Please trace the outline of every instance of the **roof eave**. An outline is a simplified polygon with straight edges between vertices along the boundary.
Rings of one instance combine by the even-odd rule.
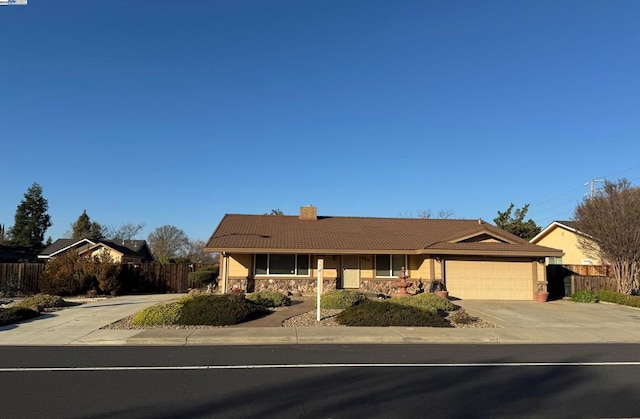
[[[433,249],[429,249],[423,253],[442,255],[453,255],[476,256],[497,256],[520,257],[531,257],[535,258],[550,257],[561,257],[565,254],[561,250],[553,251],[530,252],[519,250],[496,251],[494,250],[471,250]]]
[[[477,250],[461,249],[457,250],[432,248],[426,249],[319,249],[271,248],[267,249],[263,248],[205,248],[204,251],[208,253],[246,254],[267,253],[286,253],[307,254],[322,255],[379,254],[437,255],[492,256],[525,257],[562,257],[564,253],[560,250],[544,250],[535,252],[519,250]]]
[[[324,249],[320,248],[316,249],[300,248],[228,248],[206,247],[203,252],[210,253],[246,254],[265,253],[287,253],[329,255],[356,254],[418,254],[422,253],[421,249],[418,250],[414,249]]]

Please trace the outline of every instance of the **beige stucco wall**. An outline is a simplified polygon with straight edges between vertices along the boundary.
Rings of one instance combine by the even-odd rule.
[[[588,255],[580,248],[578,236],[573,232],[557,226],[549,232],[549,233],[539,240],[538,240],[536,244],[543,246],[559,249],[563,251],[564,255],[562,259],[562,264],[574,265],[588,264],[583,261],[591,258],[593,265],[600,265],[601,261],[594,255]]]
[[[335,279],[338,275],[338,273],[341,267],[341,256],[337,255],[330,255],[328,256],[325,255],[321,256],[311,256],[311,266],[310,277],[317,278],[317,273],[318,259],[322,257],[323,261],[323,278],[328,278]]]
[[[119,253],[111,249],[103,247],[99,247],[95,249],[90,253],[91,258],[92,257],[100,257],[105,253],[109,254],[111,258],[114,263],[122,263],[122,255]]]
[[[360,271],[361,280],[365,278],[373,278],[375,274],[374,272],[375,256],[373,255],[365,255],[360,257],[360,265],[361,273]]]
[[[238,277],[242,277],[246,278],[250,274],[252,267],[252,255],[230,255],[228,265],[228,277],[233,278]]]

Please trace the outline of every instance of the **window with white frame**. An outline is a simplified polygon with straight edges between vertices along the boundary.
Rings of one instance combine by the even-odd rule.
[[[255,275],[273,275],[296,276],[309,276],[310,256],[308,255],[294,254],[255,254]]]
[[[401,275],[401,271],[402,267],[406,267],[406,255],[376,255],[375,260],[375,269],[376,277],[398,277]]]
[[[548,264],[551,265],[561,265],[563,264],[562,259],[562,257],[549,257],[548,260]]]

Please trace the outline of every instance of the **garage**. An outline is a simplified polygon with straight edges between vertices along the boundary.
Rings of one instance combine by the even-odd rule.
[[[519,300],[532,300],[534,292],[534,268],[531,261],[493,261],[446,260],[445,267],[445,283],[450,295],[462,299],[472,299]]]

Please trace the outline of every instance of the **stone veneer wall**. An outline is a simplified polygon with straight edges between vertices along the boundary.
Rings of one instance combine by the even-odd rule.
[[[312,278],[306,279],[262,279],[247,278],[243,279],[229,279],[229,290],[236,288],[246,292],[271,291],[279,292],[285,294],[291,293],[295,295],[309,294],[316,293],[317,279]],[[336,279],[323,279],[323,290],[327,291],[336,289]]]
[[[239,289],[245,292],[272,291],[288,294],[289,292],[295,295],[310,294],[316,294],[316,288],[317,280],[313,278],[305,279],[279,279],[275,278],[265,279],[243,278],[245,279],[229,279],[229,291],[235,288]],[[365,279],[361,281],[359,291],[367,293],[383,294],[389,295],[399,291],[397,279],[385,280],[367,280]],[[415,293],[420,289],[428,291],[429,284],[423,281],[410,281],[414,284],[406,290],[410,293]],[[323,290],[326,292],[337,288],[337,279],[323,279]]]
[[[397,284],[398,282],[397,278],[392,280],[362,280],[360,286],[360,291],[367,293],[383,294],[388,295],[395,293],[399,291]],[[408,282],[413,282],[412,286],[406,289],[410,293],[415,293],[418,289],[422,288],[423,290],[429,286],[423,282],[421,287],[421,281],[413,281],[409,280]]]

